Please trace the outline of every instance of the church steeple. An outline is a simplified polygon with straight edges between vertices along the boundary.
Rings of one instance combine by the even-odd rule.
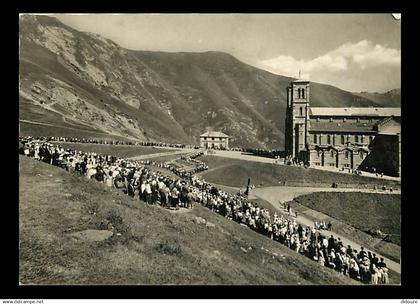
[[[301,71],[299,68],[299,79],[292,81],[291,86],[287,88],[287,102],[286,125],[286,132],[285,149],[290,156],[299,158],[301,153],[300,152],[306,149],[307,142],[307,138],[309,107],[309,98],[310,82],[307,80],[301,79]]]

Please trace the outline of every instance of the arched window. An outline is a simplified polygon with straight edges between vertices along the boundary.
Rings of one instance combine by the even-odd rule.
[[[331,144],[331,135],[327,135],[327,144]]]
[[[297,91],[298,91],[298,97],[300,100],[301,96],[301,90],[299,87]]]
[[[314,134],[314,139],[313,137],[314,141],[314,144],[317,144],[317,134]]]
[[[303,107],[300,107],[300,112],[299,110],[300,116],[303,116]]]
[[[348,159],[349,157],[349,152],[347,149],[345,152],[345,158]]]
[[[334,157],[334,150],[331,150],[330,155],[331,153],[331,157]]]
[[[363,151],[360,151],[360,157],[362,160],[364,155]]]
[[[355,142],[358,143],[359,141],[359,136],[357,135],[355,135]]]
[[[345,142],[345,136],[343,135],[341,135],[341,144],[343,144],[344,146]]]
[[[305,98],[305,89],[302,88],[301,91],[301,98]]]

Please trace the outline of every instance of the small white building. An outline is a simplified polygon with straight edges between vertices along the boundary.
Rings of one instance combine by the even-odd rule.
[[[212,131],[208,131],[201,135],[200,136],[200,147],[208,149],[228,149],[228,146],[229,136],[221,132]]]

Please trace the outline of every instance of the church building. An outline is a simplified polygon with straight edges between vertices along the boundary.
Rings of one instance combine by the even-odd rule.
[[[399,176],[401,160],[401,108],[358,107],[335,108],[329,107],[310,107],[310,81],[297,79],[287,89],[287,108],[285,126],[285,149],[287,155],[312,166],[328,166],[340,168],[356,169],[381,172],[388,175]]]

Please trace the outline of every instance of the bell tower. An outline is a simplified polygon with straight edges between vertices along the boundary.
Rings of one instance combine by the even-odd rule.
[[[286,154],[291,156],[294,158],[300,158],[300,151],[306,150],[307,139],[308,135],[309,105],[310,82],[308,80],[298,79],[293,81],[287,89],[287,102],[285,140],[285,146]]]

